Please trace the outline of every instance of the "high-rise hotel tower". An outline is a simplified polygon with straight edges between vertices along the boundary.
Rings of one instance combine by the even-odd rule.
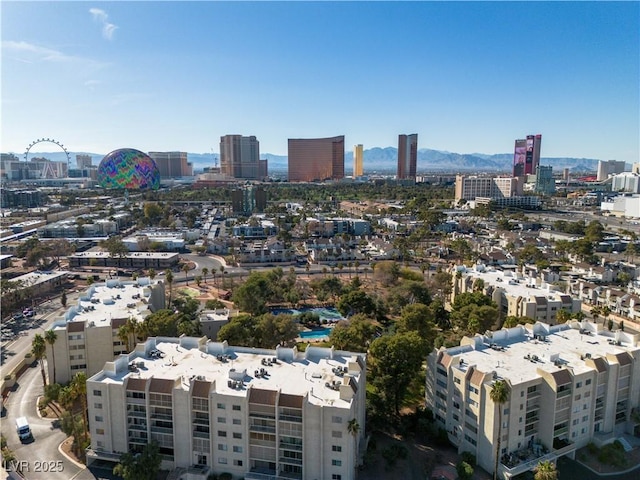
[[[288,139],[288,181],[297,181],[308,182],[313,181],[336,180],[344,178],[344,136],[338,136],[329,138],[313,139]]]
[[[416,175],[417,159],[417,154],[418,134],[412,134],[408,135],[400,134],[398,142],[398,158],[397,179],[415,179]]]
[[[540,161],[541,134],[529,135],[524,139],[516,139],[515,144],[514,152],[513,173],[513,177],[522,177],[528,175],[528,174],[535,175]]]
[[[363,144],[359,144],[354,146],[353,159],[354,160],[353,167],[353,178],[363,176]]]

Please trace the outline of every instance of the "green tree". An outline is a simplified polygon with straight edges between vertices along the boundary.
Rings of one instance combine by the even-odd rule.
[[[185,274],[185,278],[187,286],[188,284],[188,273],[190,269],[188,262],[182,265],[182,270]]]
[[[374,300],[365,292],[361,290],[354,290],[346,293],[341,296],[336,306],[339,312],[344,316],[353,315],[353,314],[362,313],[366,315],[373,315],[376,310],[376,306]]]
[[[573,315],[572,313],[572,319],[573,317],[576,321],[581,322],[586,318],[586,314],[581,310],[577,312],[576,311]]]
[[[396,323],[397,331],[401,333],[413,331],[417,332],[424,342],[425,350],[430,351],[433,347],[433,342],[435,338],[435,324],[432,311],[427,305],[416,303],[404,307],[399,318]]]
[[[340,321],[331,331],[329,337],[329,341],[336,349],[349,351],[362,352],[366,352],[368,346],[375,336],[376,332],[376,328],[372,320],[361,314],[355,314],[347,321]]]
[[[473,476],[474,470],[473,466],[465,461],[459,461],[456,466],[456,470],[458,474],[458,478],[461,480],[470,480]]]
[[[494,472],[493,474],[494,480],[498,480],[498,470],[501,448],[502,426],[502,406],[509,400],[510,390],[508,383],[504,380],[496,380],[492,385],[489,396],[498,410],[498,418],[497,435],[494,434],[494,438],[497,438],[496,445],[494,467]]]
[[[161,309],[146,317],[143,322],[143,327],[146,334],[150,337],[162,336],[171,337],[176,337],[178,333],[177,328],[177,315],[171,309]]]
[[[550,461],[546,460],[546,461],[539,462],[534,471],[534,480],[557,480],[558,476],[555,464]]]
[[[353,436],[354,442],[354,454],[358,459],[358,435],[360,431],[360,426],[356,418],[353,418],[347,422],[347,432]],[[357,460],[355,466],[357,469]]]
[[[44,386],[48,385],[47,384],[45,371],[44,364],[44,358],[46,358],[46,343],[44,338],[38,333],[36,333],[32,341],[32,348],[31,352],[35,358],[39,363]]]
[[[109,253],[110,257],[124,257],[130,252],[120,237],[111,237],[107,239],[100,242],[98,245]]]
[[[152,282],[154,280],[157,275],[157,273],[154,268],[150,268],[148,272],[148,275]]]
[[[60,301],[62,306],[65,307],[66,307],[67,303],[67,296],[65,291],[63,291],[61,295]]]
[[[401,405],[410,386],[415,380],[425,358],[424,344],[416,331],[392,335],[385,335],[373,341],[369,349],[371,372],[371,382],[377,393],[382,399],[387,408],[399,415]]]
[[[165,279],[167,283],[169,286],[169,299],[168,306],[171,306],[172,302],[172,287],[174,279],[173,273],[170,269],[166,269],[165,272]]]
[[[162,459],[157,442],[155,440],[145,445],[139,454],[128,452],[121,455],[119,463],[113,468],[113,473],[120,476],[125,480],[155,480],[159,472]]]
[[[87,377],[85,372],[78,372],[73,377],[70,384],[72,394],[73,398],[79,398],[82,406],[83,427],[84,431],[84,439],[88,438],[88,423],[87,396],[86,383]]]
[[[294,321],[291,315],[275,315],[267,313],[262,315],[258,318],[256,332],[259,341],[258,346],[262,348],[274,349],[277,345],[286,345],[295,339],[298,335],[299,331],[299,327]]]
[[[556,317],[557,323],[565,323],[572,318],[572,316],[570,312],[563,308],[557,312],[557,316]]]
[[[227,341],[230,345],[247,346],[252,346],[256,344],[257,338],[257,321],[251,316],[244,313],[233,318],[219,330],[217,337],[218,342]]]
[[[599,221],[593,220],[586,226],[584,231],[585,239],[590,242],[601,242],[604,238],[604,227]]]
[[[202,270],[202,275],[205,285],[207,282],[207,275],[209,274],[209,270],[207,267],[203,267]]]
[[[53,377],[51,380],[52,383],[56,383],[55,359],[54,345],[57,339],[57,335],[55,331],[51,328],[46,330],[44,334],[44,338],[47,344],[51,345],[52,361],[53,373]]]

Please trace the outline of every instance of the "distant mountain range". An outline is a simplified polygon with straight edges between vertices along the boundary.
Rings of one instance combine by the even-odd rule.
[[[512,169],[513,153],[489,154],[474,153],[470,154],[463,154],[427,149],[419,149],[418,153],[417,168],[418,172],[438,171],[457,172],[510,172]],[[364,151],[364,158],[363,162],[365,173],[395,171],[397,164],[397,148],[393,147],[380,148],[375,147]],[[540,165],[550,165],[559,170],[568,168],[573,172],[593,172],[597,170],[598,160],[582,158],[551,158],[543,157],[540,161]],[[219,162],[220,154],[212,153],[188,153],[189,160],[193,165],[195,171],[200,171],[206,167],[213,167],[215,158]],[[264,153],[260,157],[268,160],[269,171],[287,171],[287,156]],[[42,157],[55,161],[66,161],[65,153],[61,152],[48,152],[44,153],[32,153],[29,158]],[[104,155],[95,153],[75,152],[71,154],[71,165],[75,167],[75,154],[85,154],[93,156],[93,164],[98,164]],[[347,173],[351,173],[353,162],[353,152],[349,151],[345,153],[345,169]],[[17,155],[21,160],[23,155]]]

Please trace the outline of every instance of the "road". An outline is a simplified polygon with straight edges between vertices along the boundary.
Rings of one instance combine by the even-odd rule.
[[[5,405],[7,414],[3,421],[3,432],[7,439],[8,447],[14,452],[19,464],[23,466],[22,473],[28,480],[68,480],[74,477],[82,470],[58,451],[58,446],[67,437],[59,427],[59,420],[39,417],[37,413],[37,398],[43,394],[43,386],[39,367],[35,366],[27,369],[19,379],[15,389],[10,394]],[[22,416],[26,417],[33,433],[33,441],[21,444],[14,427],[16,418]]]

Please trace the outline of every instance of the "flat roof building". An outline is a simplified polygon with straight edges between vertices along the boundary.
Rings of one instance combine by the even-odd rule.
[[[255,136],[245,136],[235,134],[222,136],[220,142],[221,173],[230,177],[242,179],[262,179],[267,177],[267,164],[265,159],[261,165],[259,146],[259,142]]]
[[[142,322],[148,315],[165,307],[165,290],[163,281],[152,282],[148,277],[141,277],[134,281],[125,282],[115,279],[102,283],[93,283],[78,300],[76,304],[69,307],[62,318],[55,321],[50,327],[58,336],[53,346],[47,343],[48,374],[52,382],[64,384],[70,381],[75,374],[81,371],[90,376],[98,372],[106,362],[111,361],[118,355],[129,351],[136,345],[132,332],[124,342],[119,333],[119,329],[130,319],[137,323]]]
[[[105,364],[103,370],[87,380],[91,441],[88,458],[116,461],[121,452],[138,452],[151,440],[159,442],[164,468],[188,468],[196,465],[204,475],[226,473],[249,480],[282,477],[297,479],[354,479],[359,457],[359,448],[364,438],[366,374],[365,355],[311,346],[301,353],[295,348],[258,349],[249,347],[235,347],[201,338],[182,337],[178,338],[150,338],[132,353]],[[355,423],[360,427],[354,435],[350,426]]]
[[[354,146],[353,159],[353,176],[354,178],[363,176],[363,147],[362,143]]]
[[[153,159],[157,166],[160,173],[161,178],[176,178],[193,176],[193,168],[192,164],[188,162],[188,152],[171,151],[173,152],[148,152],[149,157]]]
[[[313,139],[288,139],[288,181],[310,182],[314,181],[337,180],[344,178],[344,136],[338,136],[329,138]]]
[[[575,456],[575,451],[591,442],[601,446],[637,429],[640,423],[632,413],[638,408],[640,399],[640,354],[637,336],[622,331],[610,332],[591,322],[573,323],[553,326],[537,323],[463,338],[458,346],[432,352],[428,358],[426,393],[427,405],[433,410],[437,423],[446,430],[450,441],[462,452],[466,451],[476,456],[479,466],[492,473],[500,435],[498,478],[510,478],[532,469],[541,461],[554,461],[562,455]],[[507,383],[509,394],[505,404],[496,404],[491,399],[491,388],[498,379]]]

